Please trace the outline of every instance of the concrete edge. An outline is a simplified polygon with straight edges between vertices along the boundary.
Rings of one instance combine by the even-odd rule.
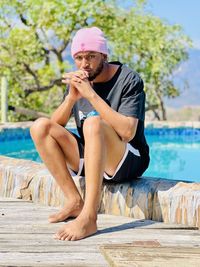
[[[148,128],[180,128],[178,127],[184,128],[186,127],[200,129],[200,121],[147,121],[146,119],[145,123],[145,127]],[[24,121],[20,122],[14,122],[0,123],[0,131],[1,129],[20,128],[30,128],[30,127],[33,123],[33,121]],[[70,127],[75,128],[75,123],[73,118],[71,118],[67,126]]]
[[[104,183],[102,187],[102,194],[99,212],[116,215],[121,215],[139,219],[149,219],[157,221],[162,221],[166,223],[175,223],[200,227],[200,183],[195,183],[163,179],[149,178],[142,177],[130,183],[118,184],[108,183]],[[36,162],[0,156],[0,196],[5,197],[12,197],[22,199],[31,200],[36,203],[53,206],[63,206],[65,202],[65,198],[53,178],[44,165]],[[75,176],[74,180],[81,194],[84,198],[85,181],[83,177]]]

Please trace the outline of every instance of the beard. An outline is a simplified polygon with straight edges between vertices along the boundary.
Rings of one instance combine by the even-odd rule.
[[[89,79],[89,81],[93,81],[102,71],[104,66],[104,60],[102,60],[99,64],[97,68],[94,72],[89,73],[88,81]]]

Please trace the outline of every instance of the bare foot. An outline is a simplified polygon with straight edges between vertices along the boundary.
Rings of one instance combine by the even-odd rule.
[[[53,214],[49,216],[49,221],[50,223],[54,223],[61,222],[71,217],[76,218],[80,213],[83,207],[83,203],[84,204],[82,200],[78,201],[69,203],[67,203],[62,210],[57,213]]]
[[[62,240],[73,241],[82,239],[91,235],[97,232],[97,228],[96,219],[90,219],[86,217],[80,215],[73,221],[68,223],[61,228],[54,236],[55,239]]]

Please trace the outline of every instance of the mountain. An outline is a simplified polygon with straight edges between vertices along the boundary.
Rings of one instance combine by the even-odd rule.
[[[177,85],[179,89],[180,87],[181,94],[180,96],[174,99],[169,99],[165,100],[165,102],[166,106],[174,108],[180,108],[186,106],[200,106],[200,49],[190,49],[189,52],[189,56],[188,60],[182,63],[174,73],[174,79],[175,85]],[[185,87],[184,83],[188,83],[186,88],[183,87]]]

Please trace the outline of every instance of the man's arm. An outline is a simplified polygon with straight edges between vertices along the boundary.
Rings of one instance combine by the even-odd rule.
[[[73,72],[65,73],[63,76],[62,82],[68,85],[69,91],[68,95],[67,95],[62,103],[54,112],[51,117],[51,120],[63,126],[65,126],[67,123],[69,121],[72,109],[77,100],[78,100],[82,97],[79,92],[74,85],[71,84],[71,81],[72,77],[75,77],[76,73],[79,73],[79,76],[83,78],[87,78],[87,73],[83,71],[75,71],[77,72]]]
[[[68,95],[67,95],[62,103],[53,113],[51,117],[51,119],[52,121],[57,123],[63,126],[65,126],[67,123],[69,121],[72,109],[76,101]]]
[[[100,114],[101,118],[107,122],[117,133],[121,138],[123,141],[128,142],[134,138],[137,129],[138,119],[133,117],[129,117],[121,114],[114,110],[100,97],[94,92],[88,100],[99,114]]]
[[[111,108],[102,98],[98,96],[91,86],[88,80],[86,79],[81,80],[81,79],[72,77],[71,83],[76,87],[80,94],[88,100],[94,108],[100,115],[100,117],[108,123],[116,132],[121,138],[123,141],[128,142],[134,137],[137,129],[138,119],[133,117],[129,117],[121,114]]]

